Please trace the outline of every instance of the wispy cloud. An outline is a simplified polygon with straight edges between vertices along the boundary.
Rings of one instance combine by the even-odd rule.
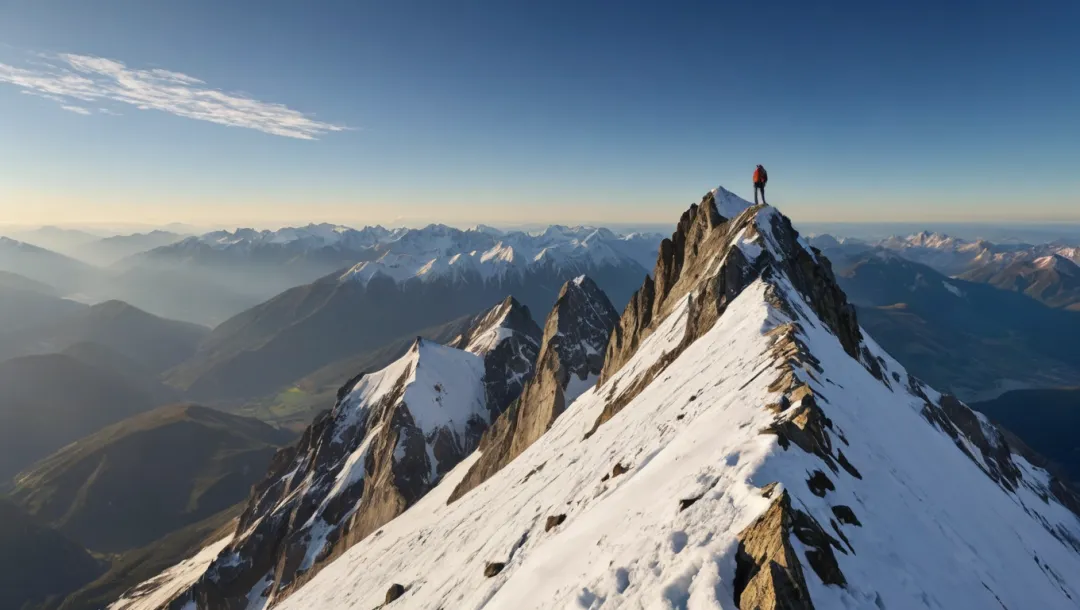
[[[129,104],[141,110],[159,110],[183,117],[237,127],[249,128],[275,135],[310,140],[327,133],[347,130],[345,126],[319,121],[308,115],[281,104],[260,101],[243,94],[225,92],[211,87],[199,79],[182,73],[161,69],[133,69],[118,61],[86,55],[63,54],[48,58],[50,62],[35,62],[30,69],[0,63],[0,82],[21,88],[22,92],[60,103],[63,109],[89,115],[90,110],[74,104],[107,101]],[[106,109],[100,109],[101,113],[110,114]]]
[[[85,115],[90,115],[91,111],[88,109],[83,107],[71,105],[64,105],[60,107],[64,110],[78,114]]]

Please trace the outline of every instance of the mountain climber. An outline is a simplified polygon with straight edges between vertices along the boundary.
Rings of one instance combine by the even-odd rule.
[[[758,204],[758,195],[759,189],[761,194],[761,203],[766,205],[765,196],[765,188],[768,178],[767,172],[763,166],[758,164],[753,174],[754,192],[755,204]]]

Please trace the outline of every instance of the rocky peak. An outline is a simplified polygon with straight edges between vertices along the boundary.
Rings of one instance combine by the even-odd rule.
[[[682,339],[657,363],[649,374],[639,377],[632,388],[610,388],[611,399],[597,422],[598,426],[613,416],[687,347],[712,327],[731,301],[749,284],[760,278],[774,284],[788,282],[839,338],[849,355],[859,359],[861,335],[854,310],[837,284],[828,260],[803,240],[787,218],[770,206],[754,205],[719,187],[706,194],[700,204],[693,205],[683,214],[672,237],[663,241],[654,273],[633,296],[612,335],[606,350],[605,365],[600,382],[609,381],[632,358],[641,344],[668,316],[677,311],[688,318]],[[782,291],[773,290],[773,298],[783,307]]]
[[[482,454],[450,497],[451,503],[492,476],[542,436],[575,398],[594,384],[603,366],[605,345],[619,316],[602,290],[589,278],[581,276],[564,284],[555,305],[546,320],[534,377],[526,383],[519,399],[488,429],[480,443]]]
[[[1062,273],[1075,276],[1080,271],[1076,263],[1056,253],[1036,259],[1034,262],[1035,267],[1041,269],[1050,269]]]
[[[489,421],[494,421],[521,393],[527,381],[531,378],[540,350],[542,331],[533,318],[529,309],[511,296],[478,318],[463,334],[452,341],[449,345],[483,357],[485,370],[484,381]]]
[[[543,333],[534,320],[529,309],[511,296],[509,296],[498,305],[477,317],[467,330],[450,342],[449,346],[480,355],[485,355],[501,344],[505,340],[516,334],[531,338],[538,345]]]
[[[618,314],[605,294],[589,277],[582,275],[564,284],[554,307],[545,324],[542,341],[545,350],[557,358],[568,375],[574,376],[581,381],[598,374],[603,365],[604,348],[613,327],[618,320]]]

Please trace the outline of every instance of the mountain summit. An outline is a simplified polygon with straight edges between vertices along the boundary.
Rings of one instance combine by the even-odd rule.
[[[253,577],[233,589],[235,602],[224,603],[201,585],[172,602],[174,608],[375,608],[684,608],[794,609],[837,608],[1075,608],[1080,596],[1080,498],[983,417],[913,377],[863,332],[825,257],[807,244],[784,216],[773,207],[752,205],[718,188],[684,213],[673,236],[662,243],[654,272],[634,295],[607,342],[597,383],[561,409],[557,418],[536,418],[540,433],[474,484],[462,485],[493,452],[488,442],[450,471],[436,470],[438,483],[405,512],[363,532],[348,549],[292,588],[280,587],[281,564],[251,569],[264,555],[228,547],[202,576],[202,584],[232,570],[246,569]],[[237,540],[269,521],[306,522],[311,511],[288,518],[271,510],[260,524],[242,522]],[[531,386],[543,377],[544,353],[535,375],[509,413],[527,408]],[[364,507],[356,500],[331,506],[339,513]],[[340,443],[366,442],[358,432],[341,437]],[[300,467],[280,465],[292,477],[306,476]],[[457,374],[455,383],[472,383],[478,375]]]

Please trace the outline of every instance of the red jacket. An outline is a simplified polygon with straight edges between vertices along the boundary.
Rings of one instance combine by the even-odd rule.
[[[767,173],[763,167],[759,166],[755,169],[753,176],[753,181],[755,184],[759,183],[763,184],[767,182],[768,178]]]

